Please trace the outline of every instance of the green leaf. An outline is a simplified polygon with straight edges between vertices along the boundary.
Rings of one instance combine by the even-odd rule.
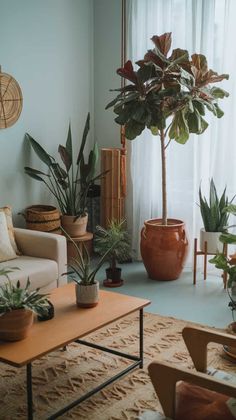
[[[221,99],[225,97],[228,97],[229,95],[229,93],[223,89],[218,87],[213,86],[210,90],[211,95],[215,98],[221,98]]]
[[[154,126],[151,126],[150,129],[152,134],[154,135],[158,135],[159,133],[158,127]]]
[[[184,144],[185,144],[189,137],[189,130],[187,122],[184,113],[184,111],[178,111],[176,113],[169,131],[169,135],[170,139],[173,139],[179,143]]]
[[[88,113],[84,129],[82,138],[82,142],[80,148],[77,160],[77,165],[79,165],[80,161],[81,161],[84,150],[84,149],[86,142],[87,137],[90,127],[90,113]]]
[[[217,103],[214,104],[217,118],[221,118],[224,114],[224,113],[221,109]]]
[[[37,141],[32,138],[27,132],[25,135],[25,139],[29,142],[32,147],[37,155],[43,163],[44,163],[49,167],[51,166],[52,162],[52,160],[50,156]]]
[[[138,122],[131,119],[125,126],[125,134],[127,139],[132,140],[136,138],[136,137],[140,135],[145,128],[145,124],[138,123]]]

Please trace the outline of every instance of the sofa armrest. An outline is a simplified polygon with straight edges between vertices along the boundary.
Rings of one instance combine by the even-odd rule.
[[[24,255],[35,257],[42,258],[50,259],[56,261],[58,265],[58,286],[67,283],[67,277],[62,275],[67,269],[67,247],[66,238],[61,235],[50,233],[31,230],[19,228],[14,228],[16,242],[19,249]]]

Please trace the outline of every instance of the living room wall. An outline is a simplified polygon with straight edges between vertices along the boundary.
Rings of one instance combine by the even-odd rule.
[[[41,184],[27,177],[24,173],[24,165],[45,169],[44,165],[40,163],[24,140],[24,133],[28,132],[45,147],[48,152],[55,156],[59,143],[65,144],[69,121],[72,125],[73,142],[77,151],[87,114],[90,110],[92,123],[90,133],[91,143],[93,139],[93,106],[94,100],[93,77],[93,24],[93,0],[0,0],[0,21],[1,61],[2,71],[10,74],[17,80],[21,87],[23,95],[23,109],[20,117],[16,124],[9,128],[0,130],[0,205],[11,204],[14,210],[16,224],[21,225],[23,221],[22,217],[15,215],[27,206],[32,204],[52,202],[52,198]]]

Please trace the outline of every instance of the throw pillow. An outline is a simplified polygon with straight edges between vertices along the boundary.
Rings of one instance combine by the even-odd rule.
[[[175,420],[181,420],[235,420],[236,416],[233,409],[233,398],[189,383],[181,381],[177,384],[176,391],[176,411]]]
[[[17,255],[21,255],[21,254],[17,247],[14,234],[14,231],[12,219],[12,210],[10,206],[5,206],[1,208],[0,207],[0,212],[2,212],[5,214],[7,223],[8,232],[10,241],[12,246],[14,250]]]
[[[0,262],[2,262],[10,260],[17,258],[17,256],[11,244],[8,232],[6,217],[4,212],[0,212]]]

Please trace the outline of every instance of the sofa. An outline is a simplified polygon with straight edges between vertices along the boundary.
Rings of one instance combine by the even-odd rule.
[[[15,283],[20,280],[21,286],[24,286],[29,278],[30,282],[30,289],[34,290],[39,287],[42,293],[48,292],[53,289],[67,283],[67,276],[62,274],[67,271],[67,248],[66,239],[64,236],[56,234],[18,228],[14,228],[15,240],[21,255],[14,259],[0,263],[0,269],[4,267],[11,268],[16,267],[20,269],[14,269],[9,275],[10,280]],[[0,276],[0,284],[7,281],[5,276]]]

